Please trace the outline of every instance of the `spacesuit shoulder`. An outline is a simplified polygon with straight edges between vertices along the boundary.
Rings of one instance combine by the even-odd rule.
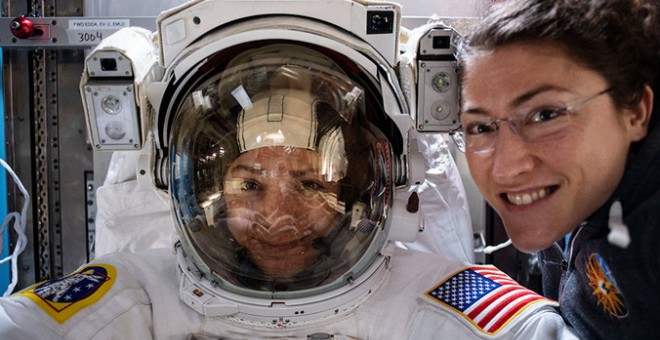
[[[547,328],[540,333],[555,335],[565,327],[560,315],[554,310],[558,303],[520,285],[510,277],[493,266],[485,265],[471,265],[457,270],[427,290],[424,295],[426,303],[447,312],[477,335],[491,337],[509,336],[513,334],[520,335],[521,329],[530,334],[539,334],[537,327]],[[545,318],[556,318],[555,322],[547,323],[535,320],[543,314]]]
[[[57,334],[65,338],[91,338],[101,330],[109,325],[131,318],[136,321],[138,320],[147,327],[151,324],[150,307],[150,297],[139,270],[150,262],[135,254],[117,254],[108,255],[83,266],[69,275],[35,284],[7,298],[0,300],[0,313],[4,313],[10,317],[7,328],[0,326],[10,333],[7,338],[15,338],[18,334],[42,337],[47,335],[51,338]]]

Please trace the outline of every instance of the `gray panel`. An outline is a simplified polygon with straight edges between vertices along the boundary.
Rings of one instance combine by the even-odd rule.
[[[63,273],[71,272],[88,260],[88,241],[87,212],[88,208],[94,209],[93,200],[88,201],[87,192],[87,179],[93,171],[91,147],[87,141],[86,128],[82,104],[78,90],[81,75],[83,70],[84,54],[82,50],[61,50],[56,52],[57,62],[57,107],[53,109],[57,114],[58,120],[57,125],[59,138],[56,149],[59,153],[60,183],[62,189],[60,195],[62,234],[62,245],[63,249],[62,262]]]
[[[36,231],[34,225],[34,207],[35,197],[33,167],[32,129],[33,121],[31,116],[30,101],[30,60],[29,53],[24,51],[6,51],[3,59],[6,63],[4,84],[5,94],[6,129],[7,161],[12,167],[32,197],[26,218],[26,234],[28,241],[25,249],[18,262],[19,275],[17,289],[35,282],[37,269],[35,256],[38,252],[35,248],[34,237]],[[8,211],[20,211],[24,199],[12,181],[8,181]],[[11,238],[10,245],[12,249],[16,238]]]
[[[33,31],[33,35],[22,38],[15,37],[9,29],[0,29],[0,46],[4,47],[29,49],[36,48],[71,48],[92,47],[100,43],[102,39],[110,35],[122,27],[135,26],[147,28],[153,31],[156,25],[155,17],[123,18],[88,18],[60,16],[56,17],[32,17],[20,19],[30,21],[34,27],[40,29],[38,34]],[[14,23],[16,17],[0,17],[0,27],[8,27]]]
[[[59,256],[53,256],[61,254],[61,238],[59,218],[59,170],[57,152],[53,153],[50,143],[50,139],[57,139],[57,129],[51,129],[50,125],[56,121],[57,117],[51,120],[48,112],[49,106],[46,102],[47,93],[52,91],[52,86],[45,80],[47,68],[52,67],[46,51],[42,50],[37,50],[31,53],[32,73],[33,77],[31,81],[32,93],[32,101],[34,128],[33,132],[34,142],[34,163],[35,203],[37,235],[36,241],[39,251],[38,262],[39,266],[38,279],[47,279],[60,274],[61,268]],[[52,253],[55,248],[58,254]]]
[[[92,181],[92,151],[86,141],[85,122],[78,87],[83,65],[84,50],[5,49],[5,93],[7,160],[21,179],[32,196],[27,218],[26,233],[28,244],[18,263],[19,273],[17,289],[23,288],[38,281],[63,275],[74,270],[80,265],[88,261],[87,200],[87,182]],[[59,9],[55,1],[33,2],[26,7],[26,1],[3,2],[5,15],[11,18],[32,12],[38,16],[82,15],[82,1],[62,1]],[[17,211],[22,203],[22,196],[9,181],[9,211]]]

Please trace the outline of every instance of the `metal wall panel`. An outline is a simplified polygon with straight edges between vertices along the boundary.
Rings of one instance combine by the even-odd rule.
[[[84,57],[83,50],[6,49],[4,53],[5,59],[5,94],[7,159],[32,195],[26,229],[29,244],[19,259],[19,289],[38,281],[56,277],[72,271],[88,260],[86,177],[92,170],[92,152],[86,141],[85,123],[78,88]],[[58,1],[4,1],[3,15],[9,17],[28,15],[52,17],[82,15],[82,1]],[[9,210],[14,211],[20,209],[22,198],[16,188],[9,185]]]
[[[4,57],[5,112],[6,146],[7,163],[12,166],[17,175],[22,181],[27,191],[34,196],[33,151],[32,143],[33,135],[33,126],[31,112],[31,99],[30,52],[4,49]],[[19,274],[17,289],[35,281],[37,267],[35,257],[38,253],[35,246],[36,227],[34,222],[35,218],[35,200],[33,196],[27,211],[26,222],[27,245],[23,253],[19,258],[18,265]],[[20,193],[14,185],[8,185],[8,211],[19,211],[23,198]],[[9,245],[13,248],[14,240],[12,239]]]

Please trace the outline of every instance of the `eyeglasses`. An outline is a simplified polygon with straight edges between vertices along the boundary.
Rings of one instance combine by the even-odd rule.
[[[456,129],[449,132],[460,151],[465,152],[485,154],[495,150],[498,133],[501,122],[507,122],[513,132],[520,136],[526,142],[546,141],[563,135],[563,132],[567,131],[571,125],[570,114],[574,112],[596,98],[611,91],[611,87],[590,96],[581,99],[570,105],[560,108],[547,107],[534,110],[526,114],[493,120],[471,119],[463,123]]]

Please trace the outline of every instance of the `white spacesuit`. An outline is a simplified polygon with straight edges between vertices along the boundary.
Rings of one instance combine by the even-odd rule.
[[[194,1],[159,18],[159,54],[163,73],[153,68],[134,80],[136,95],[149,97],[149,105],[139,98],[137,105],[142,111],[154,107],[154,117],[142,114],[151,134],[150,170],[156,189],[168,199],[176,232],[172,246],[133,252],[108,253],[69,276],[37,284],[0,301],[0,339],[27,338],[106,339],[124,338],[193,339],[345,339],[519,338],[524,339],[574,338],[556,310],[557,304],[521,286],[494,267],[470,265],[467,261],[398,247],[396,241],[411,244],[423,226],[420,195],[408,188],[424,185],[423,157],[417,154],[409,105],[391,67],[398,57],[388,37],[396,36],[397,7],[390,3],[331,0],[316,9],[299,1],[288,2],[286,19],[257,12],[282,13],[271,1]],[[86,106],[91,125],[108,124],[101,130],[90,129],[97,147],[122,144],[132,132],[125,121],[112,120],[129,104],[117,98],[122,92],[102,92],[126,79],[94,79],[83,78],[82,96],[99,102]],[[92,54],[90,61],[104,63],[95,71],[115,73],[124,66],[111,62],[109,54]],[[209,24],[228,2],[236,11],[225,26]],[[333,26],[300,18],[305,13],[316,18],[339,18]],[[239,12],[249,12],[259,19],[234,20]],[[337,27],[349,27],[362,40]],[[128,147],[139,146],[139,141],[131,137]],[[108,114],[91,111],[94,104]],[[354,26],[368,27],[366,35]],[[133,52],[121,55],[136,58]]]
[[[56,303],[53,296],[38,297],[39,289],[25,291],[9,299],[0,300],[0,334],[3,339],[186,339],[194,335],[197,339],[259,339],[264,338],[287,339],[325,339],[324,335],[333,335],[335,339],[443,339],[447,338],[540,339],[572,338],[559,315],[553,309],[554,304],[541,298],[526,308],[514,308],[508,317],[504,311],[514,304],[505,302],[489,320],[501,320],[489,328],[448,303],[449,295],[437,298],[438,286],[450,287],[466,293],[476,287],[467,288],[470,281],[467,276],[478,277],[474,269],[470,269],[463,263],[438,257],[431,254],[388,247],[384,253],[393,256],[378,283],[360,297],[355,297],[354,304],[335,314],[297,325],[286,325],[286,318],[273,317],[272,323],[255,324],[242,318],[204,316],[183,303],[179,294],[181,274],[177,266],[177,261],[171,249],[153,249],[139,253],[117,253],[105,257],[97,264],[91,264],[73,277],[80,277],[68,286],[66,291],[73,293],[77,287],[92,287],[81,288],[82,295],[71,294],[69,303],[64,295]],[[517,287],[522,296],[526,290]]]

